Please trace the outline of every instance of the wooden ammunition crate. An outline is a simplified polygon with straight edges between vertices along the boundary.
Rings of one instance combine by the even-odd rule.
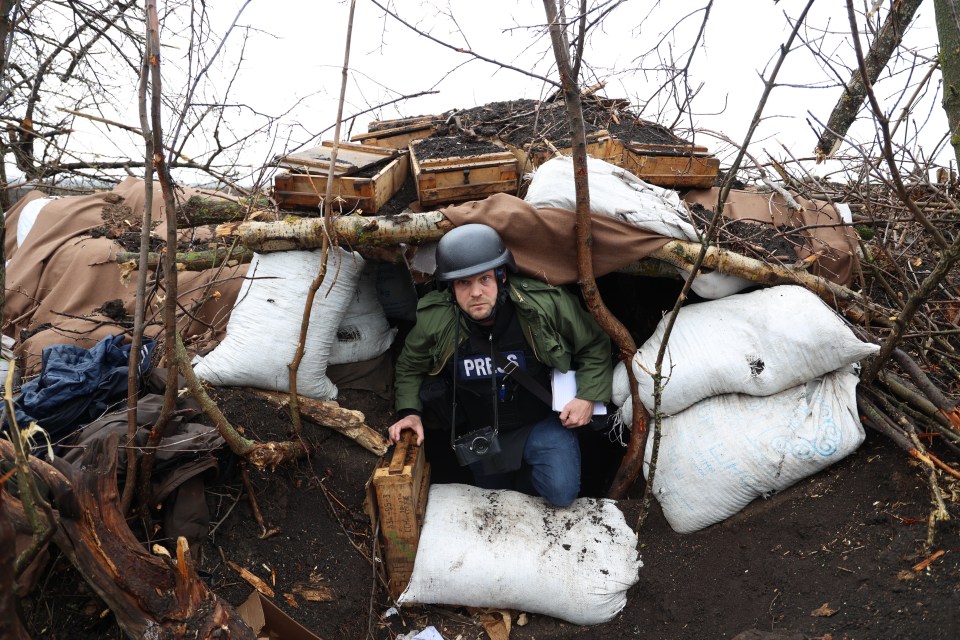
[[[383,162],[372,176],[355,175],[365,166],[352,165],[344,169],[348,161],[341,161],[341,155],[339,150],[333,186],[333,195],[345,212],[359,211],[367,215],[374,215],[401,188],[408,175],[409,169],[408,152],[347,143],[341,145],[347,159],[362,154],[373,157],[374,162],[367,162],[367,167],[379,162]],[[329,161],[324,165],[320,161],[312,166],[301,163],[299,171],[291,171],[277,174],[274,179],[274,196],[281,208],[317,208],[326,190]],[[288,161],[281,164],[290,168],[297,166],[296,161]]]
[[[443,203],[482,199],[496,193],[516,193],[518,186],[518,173],[517,158],[509,151],[485,153],[479,155],[418,159],[416,154],[417,140],[409,144],[411,169],[416,183],[420,205],[428,206]]]
[[[410,142],[430,136],[436,129],[439,120],[433,116],[420,116],[420,117],[371,122],[369,126],[371,130],[367,133],[357,134],[351,137],[351,141],[379,147],[397,149],[407,149]]]
[[[430,471],[423,452],[423,447],[415,445],[415,434],[408,430],[403,432],[400,442],[395,446],[392,455],[383,458],[374,471],[372,479],[373,490],[379,520],[380,536],[390,592],[394,598],[398,597],[406,586],[412,573],[427,501]]]
[[[548,160],[559,155],[572,156],[572,148],[566,147],[561,149],[553,148],[540,142],[534,145],[526,145],[522,148],[507,144],[507,148],[514,154],[518,161],[520,167],[523,172],[532,171]],[[613,163],[613,158],[622,153],[622,147],[605,129],[586,136],[587,146],[586,150],[588,156]]]
[[[638,145],[627,142],[614,141],[616,150],[609,161],[629,171],[640,178],[654,185],[669,188],[707,188],[715,186],[719,168],[719,160],[709,153],[705,147],[689,145]]]

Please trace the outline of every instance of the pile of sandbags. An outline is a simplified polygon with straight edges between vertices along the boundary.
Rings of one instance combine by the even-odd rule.
[[[859,341],[847,324],[813,293],[801,287],[785,285],[688,306],[680,310],[665,353],[662,372],[665,377],[661,398],[662,434],[653,489],[671,526],[679,532],[695,531],[733,515],[755,498],[773,493],[832,464],[857,449],[865,436],[856,411],[854,364],[877,351],[879,346]],[[648,414],[654,412],[653,372],[666,325],[663,320],[651,338],[640,347],[632,362],[642,402]],[[621,406],[621,418],[628,425],[633,417],[625,368],[619,364],[614,379],[614,402]],[[644,472],[648,475],[653,440],[648,438]]]

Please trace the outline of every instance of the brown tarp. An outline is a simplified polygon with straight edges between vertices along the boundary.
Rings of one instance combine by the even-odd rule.
[[[111,318],[94,311],[108,301],[120,299],[130,317],[134,311],[136,272],[123,281],[116,257],[122,246],[108,238],[90,236],[91,231],[104,225],[103,212],[105,205],[129,206],[131,219],[138,222],[142,217],[145,199],[142,179],[127,178],[112,191],[57,199],[45,204],[21,248],[16,245],[16,230],[20,214],[27,203],[44,195],[33,191],[12,207],[5,221],[6,232],[5,249],[9,263],[6,276],[6,298],[4,306],[4,333],[19,340],[23,330],[37,331],[42,326],[51,325],[18,345],[17,354],[24,357],[24,375],[31,375],[39,371],[41,351],[47,345],[71,343],[90,348],[104,337],[126,330]],[[222,270],[214,269],[201,272],[180,272],[178,278],[180,307],[188,309],[203,296],[207,284],[219,294],[194,311],[185,336],[202,341],[194,347],[198,350],[212,347],[212,340],[222,337],[227,318],[236,298],[247,265]],[[154,235],[166,235],[161,196],[158,189],[154,199],[154,219],[160,222],[153,230]],[[158,322],[160,310],[147,309],[147,321]],[[203,192],[185,189],[180,195],[183,200]],[[159,331],[159,324],[145,329],[150,337]],[[196,233],[194,229],[183,229],[180,237]]]
[[[470,223],[481,223],[496,229],[513,254],[520,272],[556,285],[575,283],[578,279],[574,226],[576,215],[571,211],[554,208],[535,208],[521,199],[508,194],[496,194],[482,200],[446,207],[440,211],[457,226]],[[596,276],[604,275],[647,256],[667,243],[670,239],[605,216],[592,215],[593,249],[593,267]]]
[[[521,272],[554,284],[569,284],[578,281],[576,256],[575,213],[563,209],[535,208],[517,197],[507,194],[496,194],[485,199],[446,207],[440,211],[455,224],[481,223],[495,228],[512,251]],[[802,229],[803,245],[796,249],[800,259],[816,254],[811,273],[840,284],[850,284],[855,262],[856,234],[849,226],[843,225],[835,208],[827,203],[795,197],[803,211],[790,210],[780,194],[731,191],[723,214],[730,219],[746,219],[776,225]],[[595,276],[602,276],[648,256],[672,239],[602,215],[591,215],[593,239],[593,264]],[[719,189],[691,190],[684,195],[685,202],[700,204],[711,210],[716,208]]]

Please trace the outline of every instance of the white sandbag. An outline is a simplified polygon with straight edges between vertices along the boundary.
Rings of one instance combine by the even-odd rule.
[[[10,367],[10,363],[15,361],[15,355],[13,350],[16,343],[14,339],[6,335],[2,335],[0,338],[0,363],[0,383],[5,384]]]
[[[516,610],[543,614],[584,625],[610,621],[626,604],[626,592],[639,578],[640,560],[637,551],[637,538],[613,500],[578,499],[568,508],[558,509],[537,498],[511,491],[494,491],[458,484],[431,485],[424,521],[411,580],[398,603],[428,603]]]
[[[194,370],[198,377],[215,385],[232,386],[248,386],[277,391],[289,391],[289,363],[293,360],[298,343],[306,295],[320,268],[321,250],[309,251],[288,251],[254,255],[228,321],[225,339],[206,356],[194,358]],[[329,355],[340,323],[349,304],[364,264],[361,256],[338,247],[330,249],[325,277],[316,295],[311,313],[303,358],[298,369],[297,390],[299,394],[316,399],[334,399],[338,390],[326,375]]]
[[[697,233],[689,218],[687,210],[676,191],[651,185],[625,169],[595,158],[587,158],[591,213],[609,216],[643,229],[669,237],[685,240],[698,241]],[[562,155],[544,163],[534,172],[524,200],[536,207],[553,207],[576,211],[576,203],[572,158]],[[717,299],[737,292],[754,284],[744,279],[717,272],[699,274],[692,285],[693,291],[705,299]],[[678,268],[680,275],[686,278],[690,273]]]
[[[731,393],[765,396],[779,392],[858,361],[878,351],[880,346],[860,341],[842,319],[812,292],[800,286],[783,285],[687,306],[681,309],[670,337],[662,371],[670,377],[663,389],[661,409],[665,414],[674,414],[705,398]],[[651,376],[667,321],[664,317],[652,336],[638,350],[631,365],[638,380],[641,401],[650,413],[653,408],[653,380]]]
[[[369,262],[362,272],[349,304],[337,330],[329,355],[328,363],[332,365],[362,362],[378,357],[389,348],[397,332],[388,322],[378,297],[377,286],[377,266]]]
[[[689,533],[725,519],[738,512],[754,499],[780,490],[837,462],[858,448],[865,436],[857,414],[855,388],[859,379],[847,368],[767,397],[732,394],[705,399],[673,417],[664,418],[653,491],[671,527],[679,533]],[[653,439],[648,437],[643,474],[648,478]]]
[[[693,241],[699,238],[676,191],[661,188],[645,182],[627,170],[595,158],[588,158],[588,173],[591,213],[610,216],[643,229],[669,237]],[[537,208],[553,207],[576,211],[576,201],[572,157],[560,156],[547,161],[537,168],[528,187],[524,200]]]
[[[611,402],[618,406],[623,405],[625,401],[629,399],[631,393],[628,373],[624,362],[620,361],[613,367],[613,373],[611,397]]]
[[[626,367],[622,362],[618,362],[613,371],[613,376],[611,402],[618,407],[614,421],[616,423],[622,424],[628,427],[632,424],[632,401]]]
[[[716,271],[700,272],[691,285],[691,289],[702,298],[709,300],[719,299],[739,292],[756,285],[756,283],[746,279]],[[689,277],[691,270],[677,267],[678,274],[685,280]]]

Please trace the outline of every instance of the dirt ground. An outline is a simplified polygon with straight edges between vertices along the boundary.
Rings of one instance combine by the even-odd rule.
[[[655,504],[639,532],[639,551],[644,564],[624,610],[608,623],[585,628],[533,613],[524,626],[513,626],[511,639],[732,638],[805,639],[949,639],[960,635],[960,531],[956,519],[938,526],[932,546],[926,546],[931,497],[924,470],[884,437],[870,431],[864,445],[847,459],[771,498],[755,502],[731,519],[691,535],[673,533]],[[279,527],[279,533],[263,540],[236,473],[208,487],[213,529],[202,551],[202,573],[221,596],[238,606],[252,590],[224,561],[244,566],[270,583],[275,575],[276,604],[323,639],[362,638],[390,639],[433,624],[447,640],[487,637],[473,612],[453,606],[411,607],[385,618],[392,604],[371,566],[371,526],[362,509],[364,486],[378,459],[340,434],[307,424],[307,436],[321,445],[313,458],[274,471],[250,474],[267,527]],[[121,638],[109,612],[62,560],[58,560],[25,608],[34,638]],[[283,437],[290,427],[287,416],[243,392],[223,389],[218,394],[221,407],[249,436],[265,439]],[[364,411],[370,425],[384,429],[391,419],[390,402],[369,392],[343,391],[340,404]],[[637,523],[642,485],[619,504],[631,526]],[[955,519],[960,486],[944,482]],[[942,551],[925,569],[912,567]],[[305,596],[330,599],[320,603]]]

